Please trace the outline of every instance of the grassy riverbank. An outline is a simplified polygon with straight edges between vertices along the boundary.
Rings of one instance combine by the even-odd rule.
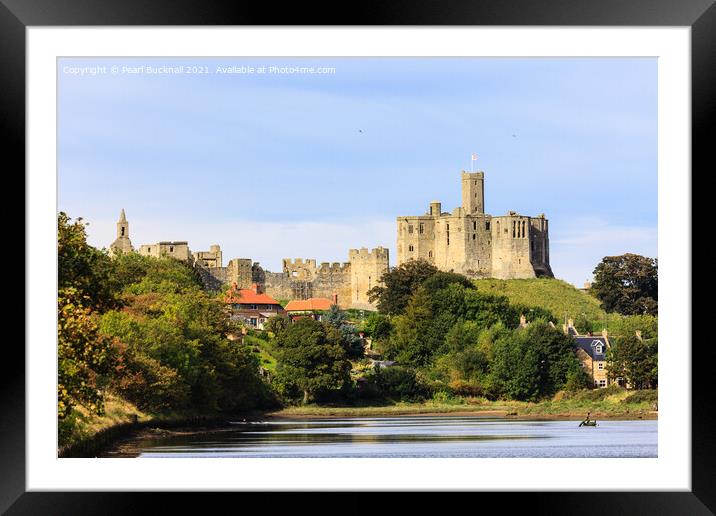
[[[289,407],[268,414],[274,417],[348,417],[418,415],[422,414],[487,415],[513,417],[568,418],[582,419],[589,411],[593,418],[638,419],[656,419],[658,415],[656,404],[656,391],[642,391],[637,397],[630,391],[607,392],[606,390],[582,391],[573,395],[562,392],[557,394],[553,399],[538,402],[500,401],[490,401],[483,398],[456,398],[442,401],[432,400],[419,403],[411,403],[401,402],[377,406],[332,406],[310,405]]]

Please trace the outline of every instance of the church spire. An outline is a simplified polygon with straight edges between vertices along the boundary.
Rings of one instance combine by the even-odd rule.
[[[129,226],[124,209],[121,209],[120,218],[116,224],[117,230],[116,239],[110,246],[110,251],[112,255],[116,255],[118,251],[125,253],[133,251],[133,247],[129,238]]]

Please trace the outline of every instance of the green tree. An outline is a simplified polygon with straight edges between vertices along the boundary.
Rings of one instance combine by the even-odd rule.
[[[362,330],[369,336],[377,340],[383,340],[389,337],[392,329],[392,325],[389,317],[386,316],[377,312],[371,312],[362,324]]]
[[[448,332],[445,339],[446,354],[442,357],[443,366],[447,367],[451,381],[459,380],[469,382],[476,382],[487,372],[488,364],[487,355],[480,349],[479,342],[483,330],[475,321],[464,321],[460,320]]]
[[[432,308],[433,304],[429,295],[425,289],[419,288],[411,298],[403,315],[394,318],[394,331],[389,341],[384,347],[386,357],[398,361],[401,365],[416,367],[426,366],[442,344],[445,332],[441,332],[440,323],[436,318]]]
[[[508,336],[504,337],[497,342],[491,372],[503,393],[512,398],[520,400],[536,400],[544,396],[550,396],[565,386],[570,371],[574,371],[578,364],[573,351],[571,338],[552,327],[543,319],[531,323],[527,328],[515,330]]]
[[[467,289],[474,289],[476,288],[473,282],[465,276],[461,274],[450,272],[437,271],[423,281],[422,286],[431,294],[447,287],[452,284],[457,284]]]
[[[350,357],[359,357],[363,355],[363,349],[360,337],[357,334],[357,329],[353,324],[349,323],[346,313],[340,309],[337,305],[331,305],[329,309],[324,315],[324,322],[339,331],[341,335],[341,340]]]
[[[95,414],[102,415],[104,408],[104,400],[107,375],[110,371],[113,363],[112,340],[101,335],[91,309],[86,306],[92,299],[72,286],[60,290],[58,296],[58,416],[61,421],[70,414],[74,406],[82,405]]]
[[[645,340],[653,339],[658,337],[658,318],[653,315],[631,315],[618,318],[610,322],[608,330],[610,338],[618,339],[624,337],[635,335],[638,330],[641,334],[642,338]]]
[[[328,393],[341,390],[349,383],[351,366],[339,331],[328,325],[308,318],[298,320],[276,336],[274,343],[277,351],[277,374],[282,382],[294,384],[303,394],[304,403]]]
[[[283,315],[276,315],[267,319],[267,320],[264,324],[264,328],[275,336],[279,334],[286,329],[291,325],[291,321],[287,316]]]
[[[86,225],[80,217],[74,221],[64,212],[59,212],[58,217],[58,289],[74,288],[84,298],[83,302],[84,306],[102,310],[115,305],[115,292],[109,279],[111,266],[111,260],[106,254],[87,244],[86,237]]]
[[[624,315],[643,314],[656,315],[658,310],[658,261],[654,259],[634,254],[625,254],[620,256],[609,256],[604,258],[594,270],[594,280],[590,290],[602,303],[603,308],[608,312],[615,311]]]
[[[628,335],[613,340],[612,345],[607,352],[607,364],[608,376],[612,379],[623,378],[631,388],[640,389],[656,387],[658,375],[657,366],[658,354],[656,338],[649,341],[640,340],[636,335]]]
[[[435,266],[424,260],[410,260],[383,274],[380,279],[380,284],[368,291],[370,302],[377,302],[377,307],[381,313],[392,315],[401,314],[406,308],[411,296],[426,279],[439,271]]]

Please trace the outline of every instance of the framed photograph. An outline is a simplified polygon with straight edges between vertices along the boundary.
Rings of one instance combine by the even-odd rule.
[[[26,349],[10,351],[3,388],[1,508],[9,513],[126,512],[138,502],[136,491],[401,491],[532,492],[521,500],[544,505],[550,514],[569,514],[597,504],[605,511],[710,514],[716,504],[708,479],[714,477],[706,369],[714,352],[691,338],[691,170],[714,165],[707,148],[716,64],[716,9],[712,2],[609,4],[456,3],[450,11],[426,7],[360,8],[352,20],[312,18],[308,13],[242,13],[222,6],[53,3],[2,1],[3,132],[26,177]]]

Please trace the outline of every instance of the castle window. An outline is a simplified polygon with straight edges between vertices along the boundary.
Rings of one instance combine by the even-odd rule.
[[[419,233],[422,234],[424,233],[424,225],[425,224],[421,223],[419,225]]]
[[[125,235],[125,227],[122,227],[121,230],[121,236],[124,237]]]
[[[516,223],[517,222],[513,221],[512,226],[512,237],[515,238],[516,236]]]
[[[526,223],[524,220],[522,223],[522,237],[524,238],[526,234],[526,229],[525,227]]]
[[[486,221],[485,225],[485,229],[488,230],[490,230],[490,222],[488,221]]]
[[[473,240],[477,239],[476,238],[476,234],[473,234],[472,237]]]
[[[432,257],[432,251],[429,251],[428,256],[431,257]]]
[[[413,226],[409,224],[408,227],[408,233],[411,234],[413,233]]]
[[[473,230],[476,230],[476,226],[477,224],[474,220],[473,225]]]
[[[174,247],[172,246],[170,246],[170,252],[174,252]]]
[[[409,246],[409,251],[412,252],[414,250],[414,246],[412,245]]]

